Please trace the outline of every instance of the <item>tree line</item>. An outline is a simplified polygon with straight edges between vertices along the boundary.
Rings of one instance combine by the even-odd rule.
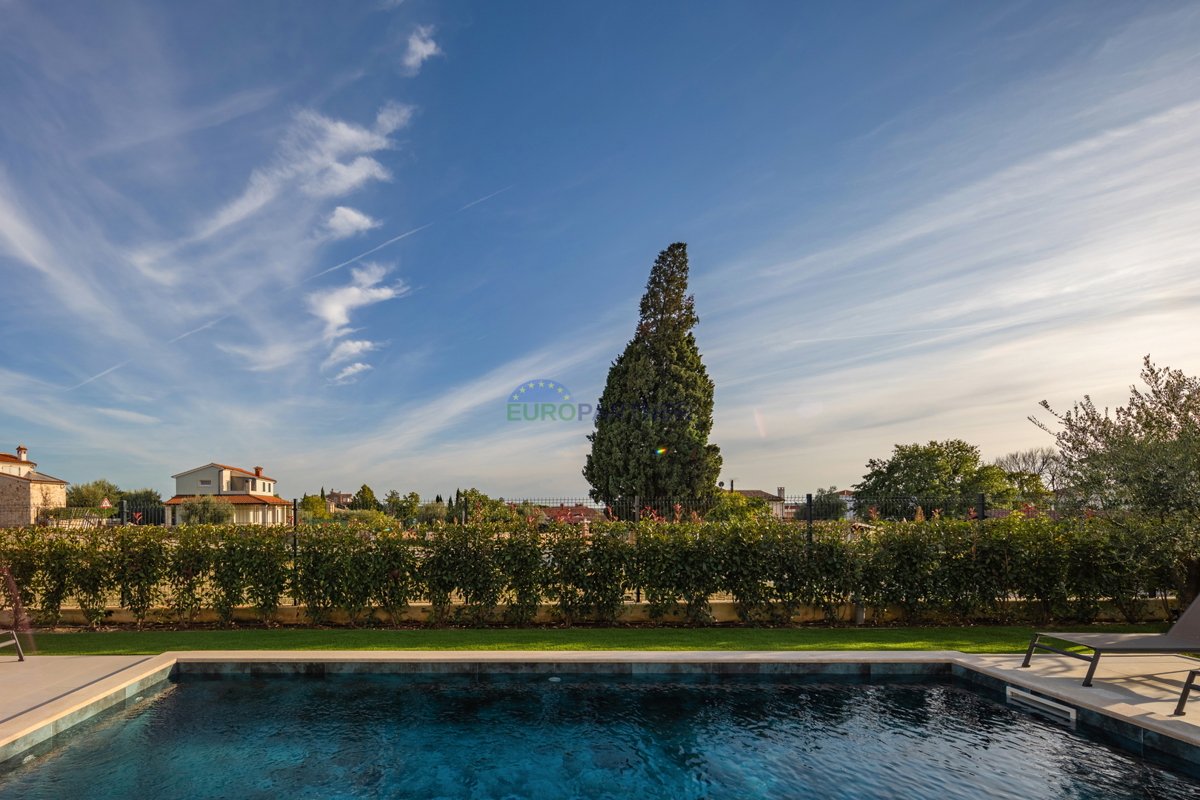
[[[123,490],[116,484],[106,479],[102,478],[85,483],[68,486],[66,494],[67,506],[74,508],[99,508],[106,498],[114,506],[119,506],[123,500],[133,507],[158,507],[163,505],[161,494],[154,489],[146,488],[131,490]]]
[[[300,501],[301,517],[305,521],[338,520],[351,520],[366,524],[426,524],[458,521],[495,522],[523,519],[533,514],[537,509],[529,504],[519,505],[507,504],[503,498],[493,498],[474,488],[465,490],[458,489],[444,500],[439,493],[431,500],[423,500],[418,493],[412,491],[402,496],[398,490],[389,490],[381,502],[370,486],[363,483],[344,509],[331,509],[324,488],[316,495],[305,494]]]

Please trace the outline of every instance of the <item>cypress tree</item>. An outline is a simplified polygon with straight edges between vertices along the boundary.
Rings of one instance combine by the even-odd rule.
[[[368,486],[364,484],[351,500],[350,508],[357,510],[379,510],[383,507],[378,501],[372,489]]]
[[[593,446],[583,471],[595,500],[610,502],[623,498],[692,498],[714,495],[722,461],[718,446],[707,443],[712,424],[714,385],[705,371],[692,329],[698,323],[693,297],[687,293],[688,267],[687,248],[685,243],[675,243],[660,253],[652,269],[640,307],[640,318],[633,338],[611,366],[597,414],[594,432],[587,437]]]

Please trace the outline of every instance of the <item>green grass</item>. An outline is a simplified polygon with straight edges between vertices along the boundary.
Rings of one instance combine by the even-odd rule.
[[[1024,627],[965,627],[833,628],[655,628],[487,629],[325,630],[299,629],[37,633],[27,652],[47,655],[134,655],[186,650],[702,650],[957,650],[969,653],[1019,653],[1026,649],[1033,629]],[[1088,631],[1163,633],[1168,626],[1161,624],[1085,626]],[[31,638],[22,634],[23,644]]]

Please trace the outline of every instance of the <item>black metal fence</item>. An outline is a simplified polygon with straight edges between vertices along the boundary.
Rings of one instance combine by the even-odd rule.
[[[1014,513],[1045,514],[1055,518],[1076,513],[1092,513],[1092,505],[1065,498],[999,499],[977,494],[952,497],[920,496],[861,496],[850,493],[822,493],[784,496],[761,492],[721,492],[709,497],[695,498],[629,496],[603,502],[585,496],[497,498],[517,516],[574,523],[602,520],[718,521],[741,518],[749,510],[800,523],[851,519],[860,522],[1000,518]],[[179,510],[160,505],[133,505],[123,501],[107,508],[43,507],[14,504],[0,505],[0,527],[32,526],[75,528],[133,525],[179,524],[182,520]],[[296,524],[296,520],[307,521],[296,500],[274,513],[266,524]],[[474,511],[463,504],[447,504],[437,519],[449,523],[471,521]],[[233,524],[263,524],[243,515],[230,520]],[[1118,508],[1109,503],[1103,514]]]
[[[965,519],[1006,516],[1015,511],[1028,510],[1036,506],[1008,501],[1000,503],[978,494],[949,497],[917,496],[879,496],[857,497],[852,494],[834,494],[774,495],[756,492],[730,504],[729,492],[702,498],[662,498],[624,497],[603,503],[587,497],[500,499],[527,516],[538,513],[550,518],[571,517],[637,520],[648,517],[670,521],[699,519],[708,519],[714,515],[722,518],[735,513],[741,502],[785,520],[802,521],[857,520],[913,520],[939,517]]]
[[[60,507],[12,503],[0,505],[0,527],[15,527],[35,525],[44,527],[83,528],[123,525],[163,525],[166,520],[166,508],[162,505],[133,505],[122,502],[108,507]]]

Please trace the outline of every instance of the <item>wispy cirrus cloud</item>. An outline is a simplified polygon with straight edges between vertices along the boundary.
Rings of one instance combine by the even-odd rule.
[[[432,37],[434,26],[418,26],[410,35],[407,41],[407,47],[401,61],[403,74],[410,77],[417,75],[425,61],[431,57],[442,53],[438,45],[433,41]]]
[[[293,337],[259,344],[239,344],[231,342],[218,342],[216,346],[221,351],[239,358],[242,366],[250,371],[257,372],[276,370],[293,364],[319,345],[317,340]]]
[[[336,197],[350,193],[370,181],[391,181],[392,173],[369,154],[392,148],[394,144],[387,136],[408,124],[412,116],[412,107],[392,102],[380,108],[374,126],[366,127],[331,118],[311,110],[297,111],[272,165],[253,171],[242,194],[221,208],[200,227],[194,239],[204,239],[253,215],[290,187],[315,198]]]
[[[372,370],[373,367],[364,363],[354,363],[342,369],[333,380],[334,385],[343,385],[353,383],[357,380],[356,376],[366,371]]]
[[[322,371],[340,363],[356,358],[365,353],[379,349],[380,343],[364,340],[343,340],[336,345],[321,366]]]
[[[276,99],[278,92],[274,87],[245,90],[222,98],[209,105],[182,109],[174,114],[164,114],[149,116],[142,119],[142,125],[121,130],[119,134],[97,143],[87,155],[91,157],[119,152],[165,139],[172,139],[226,123],[264,108]]]
[[[341,239],[350,237],[380,226],[382,223],[355,209],[343,206],[337,206],[325,224],[332,239]]]
[[[96,408],[94,412],[119,421],[145,425],[152,425],[162,423],[161,419],[157,417],[124,409],[102,408]]]
[[[373,155],[396,146],[388,135],[410,123],[413,108],[392,101],[381,106],[372,125],[362,126],[304,109],[294,114],[269,165],[253,170],[242,193],[207,216],[192,233],[172,242],[149,244],[131,252],[129,258],[139,271],[176,293],[187,293],[192,320],[210,319],[177,335],[171,341],[211,328],[218,350],[235,357],[250,371],[274,370],[296,362],[324,341],[350,332],[329,328],[322,334],[285,320],[287,305],[279,306],[279,314],[262,301],[261,289],[274,275],[293,285],[319,255],[322,244],[364,233],[382,224],[367,213],[343,204],[330,209],[326,203],[361,189],[366,183],[392,180],[392,174]],[[374,265],[355,274],[352,286],[317,292],[326,298],[309,298],[318,314],[347,321],[352,309],[402,295],[401,285],[377,286],[368,278],[379,270]],[[231,340],[223,333],[223,320],[240,321],[239,334]],[[216,276],[218,283],[196,284],[195,275]],[[261,261],[279,265],[275,270],[262,270]],[[305,229],[319,231],[315,240]]]
[[[24,218],[15,205],[6,204],[0,180],[0,244],[61,284],[64,296],[87,308],[93,317],[121,330],[124,340],[141,351],[157,342],[170,344],[208,330],[218,351],[234,356],[242,367],[254,372],[273,370],[294,363],[324,341],[344,335],[348,330],[321,333],[289,320],[289,305],[264,302],[263,288],[280,279],[294,286],[319,256],[323,243],[370,230],[381,224],[362,211],[341,204],[329,210],[328,201],[359,189],[366,181],[391,179],[391,173],[369,154],[395,147],[388,135],[409,122],[412,108],[392,102],[382,105],[371,126],[361,126],[305,110],[294,115],[269,166],[254,170],[240,196],[213,212],[191,233],[178,239],[148,243],[115,252],[148,281],[135,288],[144,299],[137,319],[146,324],[157,309],[172,309],[167,327],[183,330],[168,339],[139,333],[132,317],[112,313],[116,304],[103,289],[88,291],[89,276],[77,264],[66,268],[48,239]],[[319,304],[321,313],[347,318],[351,309],[403,294],[402,284],[379,286],[364,282],[377,268],[373,266],[356,275],[354,284]],[[82,375],[82,386],[104,379],[138,360],[125,358],[114,366]],[[106,244],[90,242],[88,249],[96,254],[115,249]],[[224,331],[239,322],[233,338]],[[325,232],[314,239],[312,229]]]
[[[136,338],[136,327],[112,310],[115,303],[108,290],[97,283],[92,275],[73,268],[52,240],[30,216],[17,197],[4,172],[0,169],[0,255],[7,255],[44,276],[55,294],[69,310],[88,324],[100,326],[106,334],[125,339]]]
[[[352,281],[349,285],[311,293],[305,299],[311,312],[325,323],[324,336],[331,340],[353,332],[349,327],[350,314],[353,310],[403,296],[411,290],[401,280],[387,286],[380,285],[389,268],[384,265],[372,262],[368,262],[351,270]]]

